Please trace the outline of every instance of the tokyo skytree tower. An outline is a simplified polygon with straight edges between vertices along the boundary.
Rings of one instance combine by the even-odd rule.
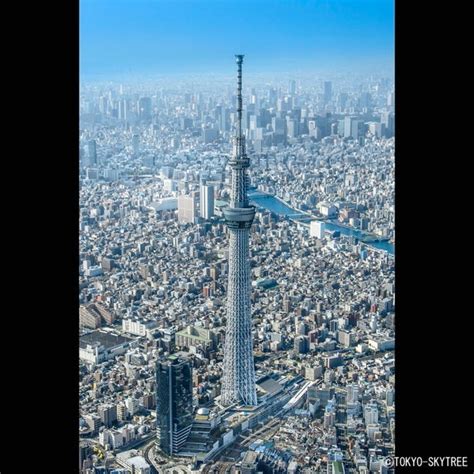
[[[221,403],[228,406],[233,403],[248,405],[257,405],[253,352],[250,294],[249,233],[255,214],[255,207],[249,204],[247,192],[248,182],[247,169],[250,163],[245,150],[245,139],[242,133],[242,71],[243,55],[236,55],[236,61],[238,69],[237,96],[237,123],[232,158],[228,161],[231,168],[231,192],[229,206],[224,209],[224,217],[229,230],[229,260],[227,310],[227,321],[225,339]]]

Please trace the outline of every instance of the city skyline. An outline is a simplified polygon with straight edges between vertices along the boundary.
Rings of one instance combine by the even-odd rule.
[[[394,213],[394,81],[384,75],[321,77],[317,81],[295,75],[274,82],[246,80],[235,91],[235,72],[212,81],[85,83],[80,95],[80,371],[80,461],[84,474],[102,473],[106,465],[139,469],[142,474],[161,472],[162,465],[190,472],[201,465],[205,470],[231,468],[253,473],[266,464],[281,474],[305,467],[320,473],[364,464],[377,471],[394,448],[394,332],[395,328],[394,267],[395,238]],[[176,384],[160,370],[169,357],[187,361],[186,384]],[[231,229],[241,214],[249,211],[256,216],[246,233]],[[242,173],[247,154],[252,164]],[[358,459],[351,459],[350,442]]]

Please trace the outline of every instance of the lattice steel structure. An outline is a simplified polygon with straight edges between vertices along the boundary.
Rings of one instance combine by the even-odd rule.
[[[247,405],[257,405],[253,352],[250,292],[249,231],[255,215],[255,207],[249,204],[247,192],[248,182],[247,169],[250,163],[245,150],[245,139],[242,133],[242,71],[243,55],[236,55],[238,70],[237,105],[237,123],[232,158],[228,161],[231,168],[231,193],[229,206],[224,209],[224,215],[229,231],[229,266],[227,308],[227,321],[224,350],[223,376],[221,402],[224,406],[236,403]]]

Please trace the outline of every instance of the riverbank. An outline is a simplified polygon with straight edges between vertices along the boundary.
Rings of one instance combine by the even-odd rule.
[[[257,206],[268,210],[278,215],[284,216],[298,223],[309,226],[309,221],[316,218],[307,212],[292,207],[280,198],[270,194],[255,190],[249,192],[249,197]],[[338,231],[343,235],[355,237],[366,245],[389,253],[394,254],[395,248],[394,244],[390,243],[389,239],[377,236],[331,220],[317,219],[325,223],[326,228],[331,231]]]

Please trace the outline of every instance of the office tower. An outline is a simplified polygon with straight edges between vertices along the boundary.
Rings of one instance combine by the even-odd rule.
[[[223,106],[221,105],[217,105],[214,110],[213,112],[214,118],[218,123],[219,128],[220,130],[220,124],[222,113]]]
[[[294,350],[296,353],[303,354],[308,352],[309,350],[309,338],[306,336],[296,336],[294,340]]]
[[[348,138],[351,136],[352,124],[352,118],[348,116],[347,115],[344,119],[343,126],[343,134],[344,138]]]
[[[210,276],[215,282],[217,279],[219,274],[219,270],[214,266],[213,265],[210,269]]]
[[[367,108],[371,107],[372,100],[371,96],[369,92],[362,92],[359,98],[359,106],[362,108]]]
[[[205,219],[210,219],[214,214],[214,187],[210,185],[201,185],[200,194],[200,216]]]
[[[89,458],[90,458],[92,450],[90,446],[88,445],[81,445],[80,443],[79,448],[79,472],[82,473],[84,462],[85,461]]]
[[[294,118],[297,123],[301,122],[301,120],[302,112],[300,107],[294,107],[291,113],[293,120]]]
[[[334,426],[336,419],[336,402],[334,398],[330,400],[329,400],[327,404],[325,409],[323,425],[326,429],[330,427]]]
[[[99,100],[99,111],[103,114],[107,114],[108,110],[108,98],[105,96],[101,96]]]
[[[383,135],[383,131],[384,127],[381,123],[377,122],[369,122],[368,129],[371,134],[376,137],[380,137],[379,138]]]
[[[389,93],[387,97],[387,106],[390,107],[394,107],[395,105],[395,95],[394,91],[393,91]]]
[[[271,88],[268,91],[267,99],[270,107],[274,107],[276,105],[277,97],[277,92],[275,89]]]
[[[117,405],[117,420],[120,422],[122,422],[126,420],[128,415],[127,410],[125,403],[121,402]]]
[[[138,155],[139,151],[139,136],[138,134],[134,134],[132,137],[132,149],[133,153],[135,156]]]
[[[145,121],[150,121],[152,117],[152,102],[150,97],[141,97],[138,102],[138,115],[140,120]]]
[[[348,404],[352,404],[357,403],[359,396],[359,386],[356,384],[351,384],[347,385],[347,394],[346,403]]]
[[[296,94],[296,81],[294,80],[290,80],[289,83],[289,94],[293,94],[292,95]]]
[[[245,139],[242,133],[242,71],[243,55],[236,55],[238,70],[236,135],[234,139],[233,155],[229,163],[231,170],[231,193],[229,206],[224,209],[224,216],[229,232],[229,261],[227,307],[227,321],[224,354],[222,390],[221,402],[225,405],[235,403],[242,403],[248,405],[257,405],[257,400],[253,354],[252,328],[250,299],[249,231],[255,215],[255,207],[249,204],[247,192],[248,180],[247,169],[250,163],[245,150]]]
[[[378,410],[377,405],[374,403],[376,402],[372,402],[365,406],[364,411],[364,420],[366,424],[366,425],[371,424],[377,424],[378,422]]]
[[[88,143],[88,150],[89,166],[93,166],[97,164],[97,158],[96,141],[91,139]]]
[[[324,99],[324,103],[326,104],[330,102],[332,98],[332,82],[330,81],[325,81],[324,84],[324,94],[323,92]]]
[[[324,234],[326,231],[326,226],[324,222],[318,221],[312,221],[309,225],[309,236],[312,237],[317,237],[318,239],[322,239],[324,238]]]
[[[394,118],[394,114],[391,112],[384,112],[381,114],[381,118],[380,122],[384,127],[385,136],[388,138],[392,137],[394,135],[395,127]]]
[[[287,122],[287,136],[290,138],[296,138],[299,134],[299,122],[298,122],[294,119],[288,119]]]
[[[313,137],[317,140],[319,140],[322,138],[321,129],[316,125],[316,121],[314,120],[309,120],[307,125],[308,129],[308,132],[309,136]]]
[[[118,108],[118,116],[119,120],[127,120],[129,112],[128,100],[124,98],[120,100],[119,99]]]
[[[249,120],[249,128],[251,131],[255,131],[256,129],[261,127],[261,123],[260,116],[255,114],[251,114]]]
[[[118,103],[118,119],[120,120],[124,120],[125,112],[125,101],[124,99],[120,99]]]
[[[353,344],[354,338],[353,334],[346,330],[339,330],[337,335],[338,337],[338,341],[342,346],[347,348],[351,346]]]
[[[222,107],[218,118],[219,122],[219,128],[221,132],[227,131],[229,130],[230,118],[230,110],[227,108]]]
[[[157,418],[157,439],[161,450],[169,455],[175,455],[186,441],[192,426],[193,418],[192,389],[192,368],[189,360],[172,355],[165,360],[158,361],[156,375],[156,396],[157,406],[156,410]]]
[[[286,122],[284,119],[276,117],[272,117],[272,128],[275,134],[285,135],[286,131]]]
[[[394,398],[395,394],[394,389],[391,388],[386,391],[386,402],[387,406],[392,406],[394,403]]]
[[[288,103],[284,99],[280,98],[277,101],[277,111],[280,112],[285,112],[289,110]]]
[[[348,94],[344,92],[342,92],[338,94],[337,101],[337,107],[338,107],[343,110],[345,108],[348,101]]]
[[[114,405],[103,405],[98,409],[98,413],[103,424],[107,427],[111,427],[113,423],[117,422],[117,415],[116,406]]]
[[[349,138],[358,139],[361,134],[361,130],[363,123],[353,117],[347,116],[344,119],[344,132],[343,134],[344,138]]]
[[[259,101],[255,91],[253,88],[252,91],[250,102],[252,104],[254,104],[256,110],[259,106]]]
[[[196,200],[194,192],[191,196],[181,195],[178,196],[178,221],[181,223],[195,223],[196,211]]]
[[[132,416],[138,411],[139,407],[139,401],[136,399],[132,397],[128,397],[125,402],[126,408],[128,413]]]

